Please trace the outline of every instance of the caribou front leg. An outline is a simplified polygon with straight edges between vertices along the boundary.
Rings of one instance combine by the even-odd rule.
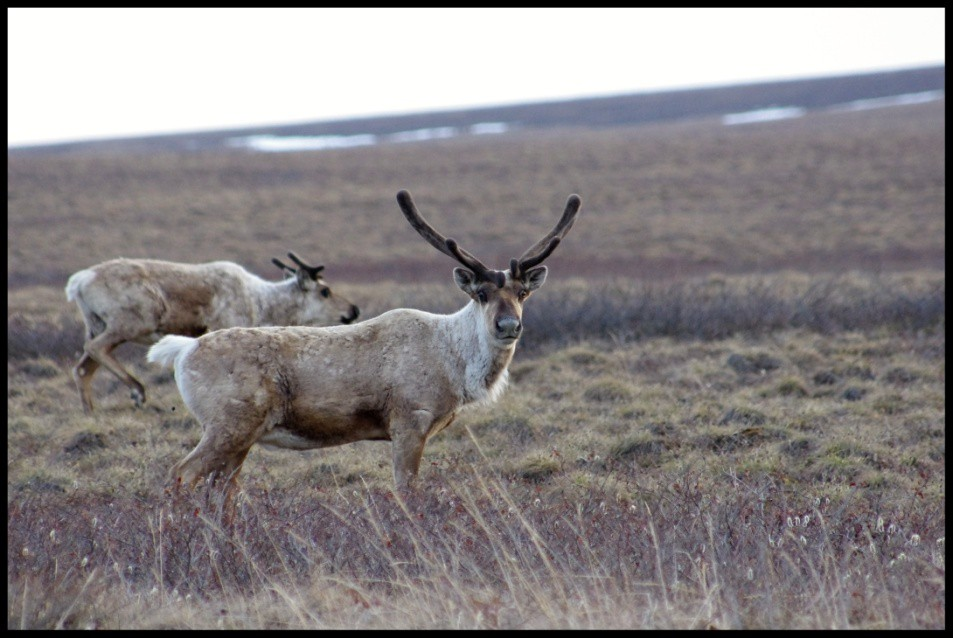
[[[415,410],[405,415],[391,419],[391,434],[393,449],[394,476],[396,485],[399,490],[406,490],[410,488],[417,477],[424,447],[431,427],[434,420],[433,414],[427,410]]]

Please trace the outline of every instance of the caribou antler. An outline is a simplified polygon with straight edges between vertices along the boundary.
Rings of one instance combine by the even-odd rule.
[[[309,274],[310,278],[316,281],[320,272],[324,269],[324,265],[316,266],[310,266],[305,263],[293,252],[288,252],[288,257],[302,269],[304,270]]]
[[[502,287],[505,281],[505,274],[501,271],[494,270],[487,267],[470,253],[459,246],[455,240],[445,237],[433,228],[420,214],[407,190],[401,190],[397,195],[398,203],[405,217],[415,230],[434,247],[443,253],[455,259],[476,274],[478,278],[496,283],[498,287]]]
[[[451,238],[446,238],[434,229],[421,215],[414,204],[408,191],[402,190],[397,194],[397,199],[403,213],[414,229],[434,247],[457,260],[484,280],[491,281],[502,287],[505,281],[505,273],[488,268],[471,254],[462,248]],[[569,197],[564,213],[553,229],[545,236],[528,249],[518,258],[513,258],[509,264],[513,279],[519,278],[530,269],[542,263],[555,249],[572,226],[580,208],[581,198],[574,194]]]
[[[518,278],[529,269],[542,263],[555,249],[571,228],[580,209],[581,199],[577,194],[571,194],[568,199],[564,213],[553,229],[544,237],[528,249],[518,258],[511,259],[510,268],[513,279]]]
[[[276,265],[280,269],[283,271],[288,271],[292,275],[296,274],[296,269],[293,268],[285,264],[276,258],[272,258],[272,263]]]

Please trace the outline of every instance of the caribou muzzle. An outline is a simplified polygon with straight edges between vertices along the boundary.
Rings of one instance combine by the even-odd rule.
[[[505,316],[496,319],[495,323],[496,333],[496,337],[501,340],[515,340],[520,336],[522,329],[522,325],[520,319],[514,316]]]
[[[359,314],[359,308],[355,305],[352,304],[348,315],[341,315],[341,323],[345,324],[349,324],[353,322],[358,318]]]

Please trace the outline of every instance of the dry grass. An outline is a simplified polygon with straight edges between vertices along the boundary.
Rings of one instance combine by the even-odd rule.
[[[497,405],[468,412],[427,446],[419,491],[402,504],[391,491],[390,446],[370,442],[313,452],[253,450],[245,464],[246,498],[236,525],[221,529],[214,504],[163,494],[163,475],[198,439],[197,425],[184,411],[171,378],[138,365],[153,392],[149,408],[135,412],[123,390],[107,393],[101,412],[82,417],[66,365],[44,358],[9,362],[8,545],[11,626],[179,627],[558,628],[774,627],[811,628],[941,627],[944,622],[945,456],[943,330],[817,333],[792,329],[706,341],[660,337],[621,345],[605,340],[579,343],[515,363],[513,384]]]
[[[809,628],[918,629],[945,627],[945,329],[943,104],[729,129],[701,123],[600,132],[576,131],[307,154],[20,158],[9,163],[8,344],[8,628]],[[78,314],[63,300],[64,279],[75,269],[122,254],[187,260],[227,258],[266,274],[267,259],[291,248],[327,264],[328,277],[370,317],[403,304],[445,313],[462,305],[447,259],[423,247],[399,216],[393,194],[406,186],[426,216],[488,262],[519,252],[555,219],[569,191],[583,194],[583,213],[553,262],[550,282],[527,303],[526,335],[511,369],[511,385],[498,404],[465,412],[426,448],[419,490],[403,497],[393,494],[388,444],[368,442],[313,452],[252,450],[244,467],[245,492],[236,521],[223,527],[215,500],[163,492],[164,475],[198,440],[197,425],[185,410],[170,375],[145,365],[141,346],[120,351],[151,392],[146,408],[134,411],[124,389],[106,373],[95,381],[99,411],[85,416],[68,372],[82,340]]]

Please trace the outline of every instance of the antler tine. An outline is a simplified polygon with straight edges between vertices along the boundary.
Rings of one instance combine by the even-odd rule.
[[[431,226],[418,211],[411,197],[410,193],[406,190],[401,190],[397,195],[398,203],[405,217],[415,230],[434,247],[443,253],[455,259],[478,275],[497,282],[498,277],[492,276],[492,271],[470,253],[459,246],[456,241],[451,238],[446,238]]]
[[[324,269],[325,265],[314,266],[310,266],[305,263],[294,253],[289,251],[287,256],[300,267],[308,272],[312,279],[316,279],[318,274]]]
[[[524,259],[518,261],[519,268],[523,271],[527,270],[541,263],[550,255],[561,242],[561,237],[553,237],[550,241],[547,247],[540,253],[532,257]],[[511,262],[511,269],[512,267],[512,260]]]
[[[292,273],[296,272],[295,269],[285,264],[276,258],[272,258],[272,262],[278,267],[283,270],[290,271]]]
[[[561,240],[572,227],[581,205],[581,198],[573,193],[568,199],[564,213],[554,228],[544,237],[524,252],[519,259],[520,264],[525,268],[539,263],[549,255],[555,248],[558,242],[554,245],[552,240]],[[539,257],[543,257],[531,265],[528,261]]]
[[[308,265],[304,262],[293,252],[289,251],[286,255],[301,268],[307,269],[311,269],[312,267]]]
[[[446,238],[434,229],[422,216],[417,209],[411,197],[410,193],[406,190],[401,190],[397,195],[397,201],[406,219],[417,232],[434,247],[446,255],[457,258],[448,248],[446,244]]]
[[[552,253],[572,226],[578,213],[581,203],[580,197],[573,193],[568,199],[563,215],[552,230],[544,237],[524,252],[520,258],[511,260],[510,268],[513,279],[518,278],[529,269],[541,263]]]

